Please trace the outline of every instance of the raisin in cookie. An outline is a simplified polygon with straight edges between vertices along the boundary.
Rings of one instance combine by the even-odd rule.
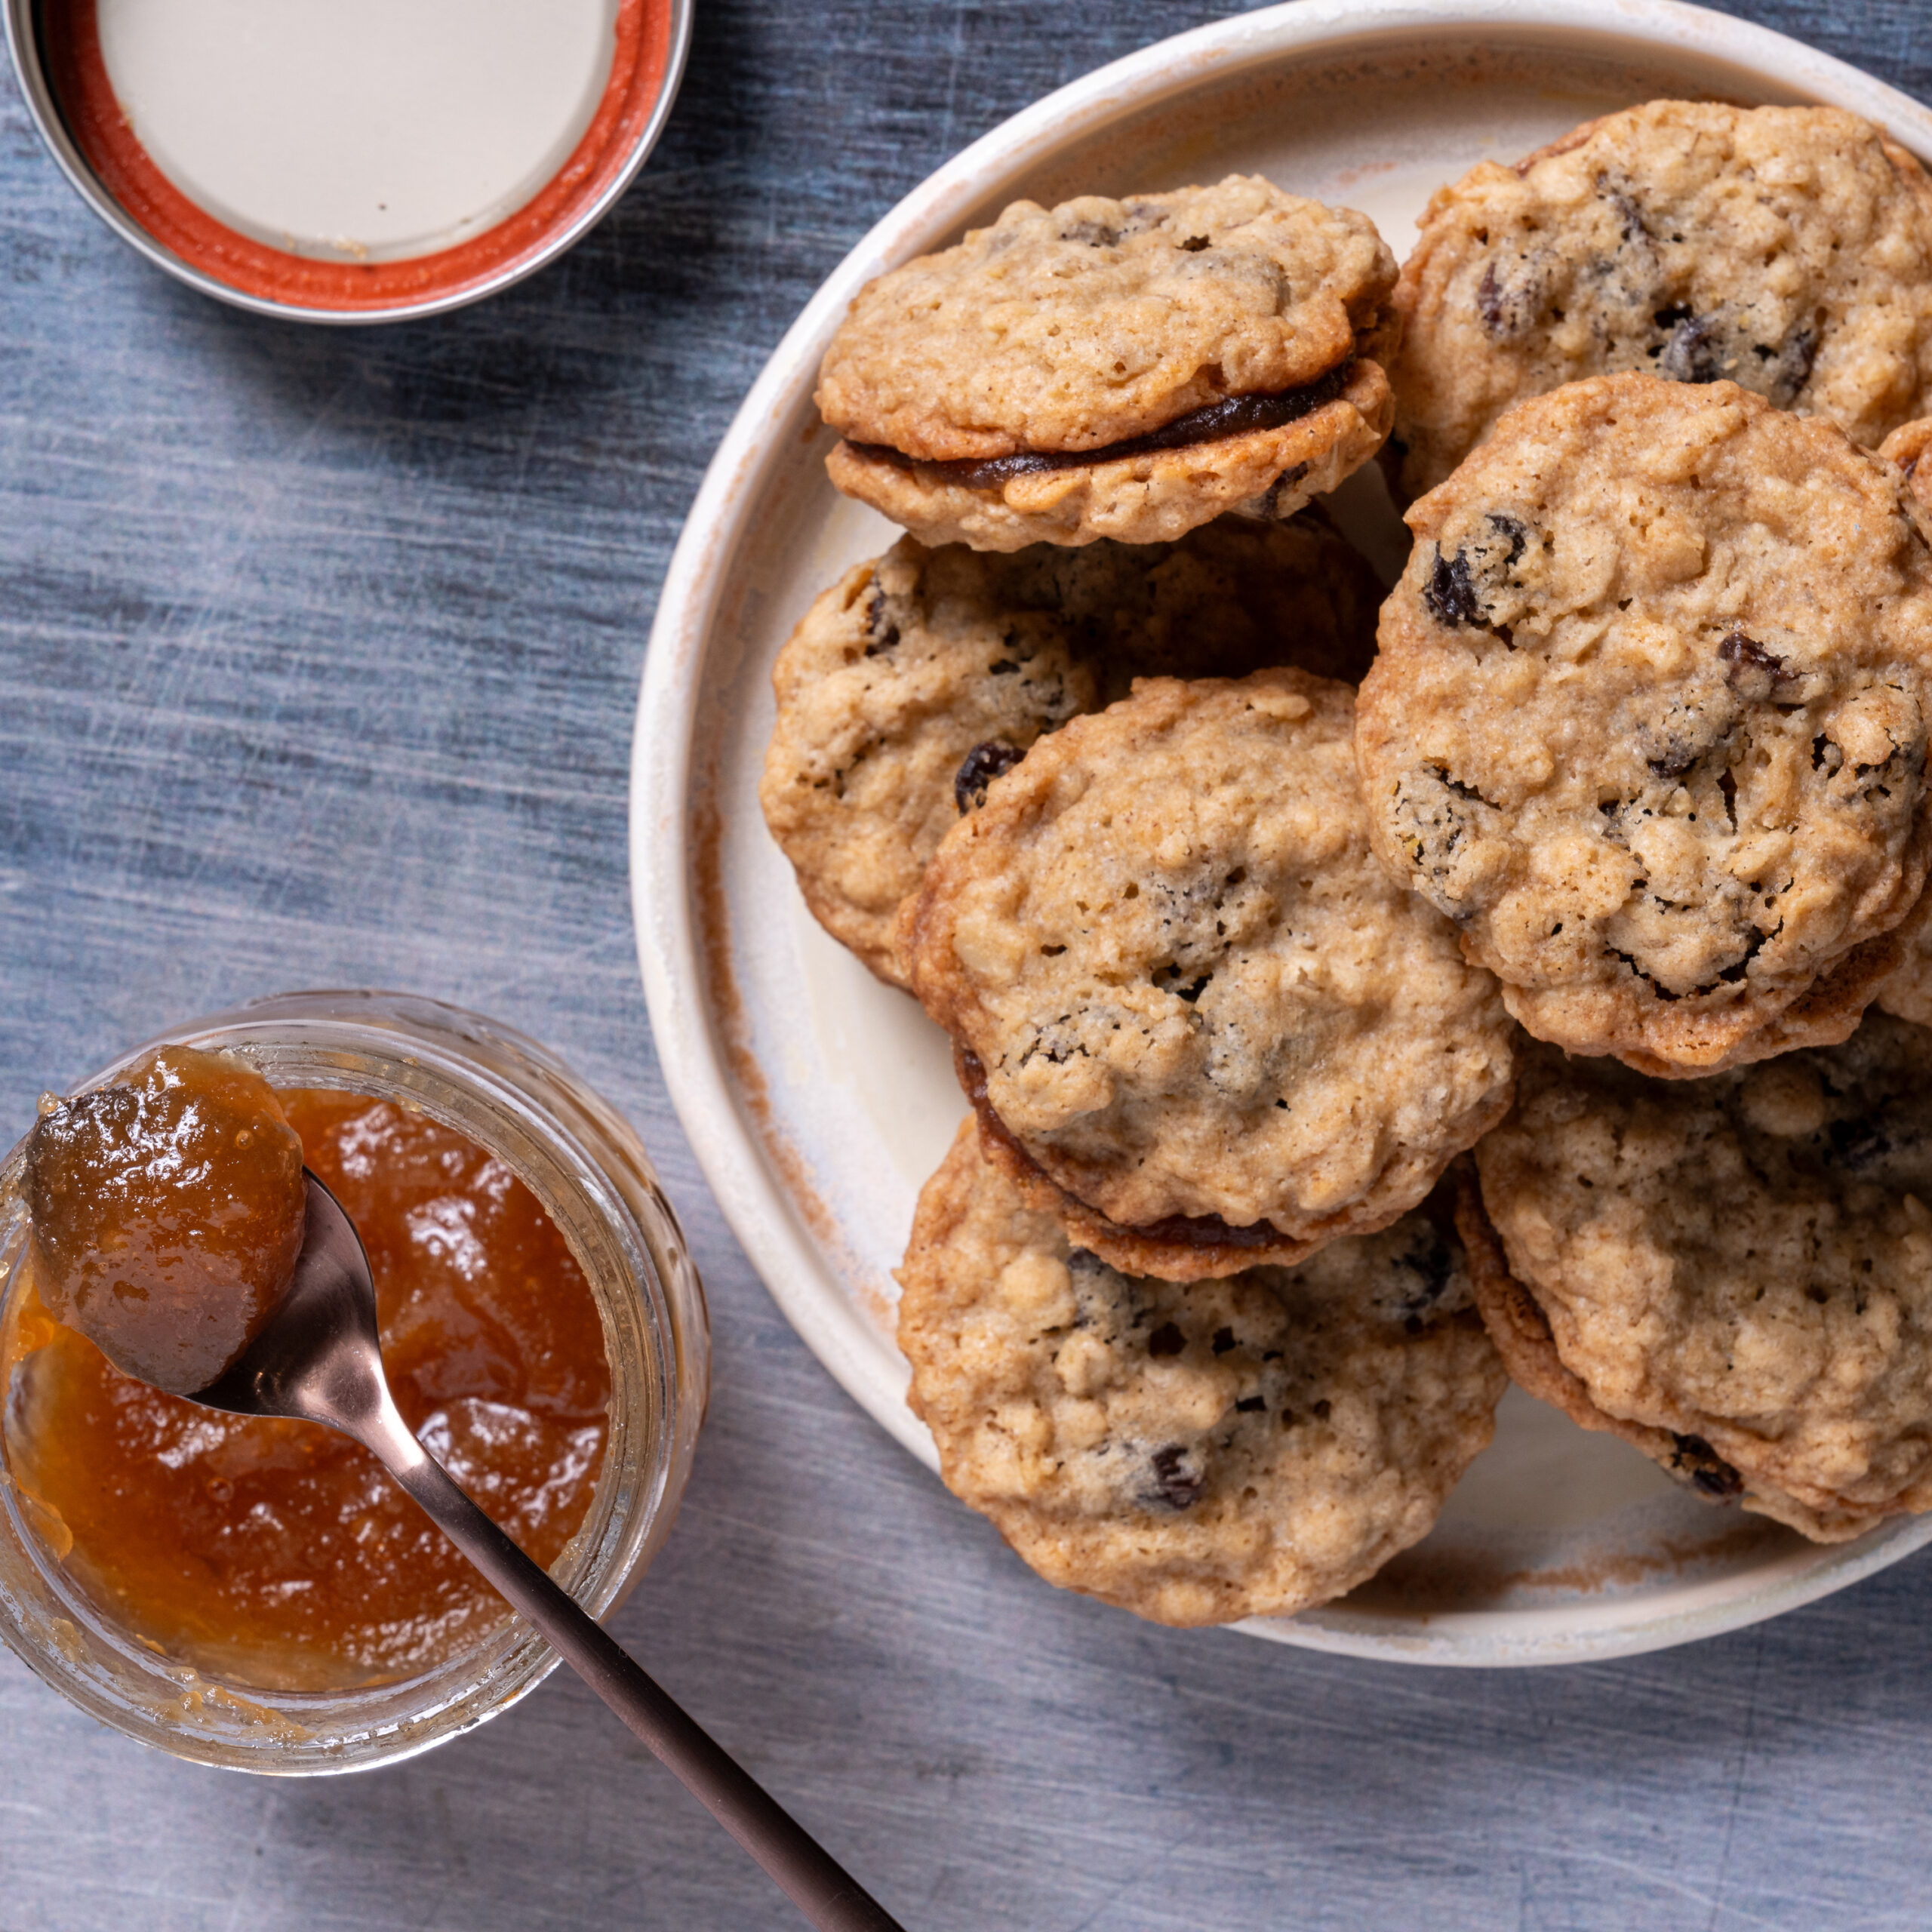
[[[975,552],[956,544],[931,552],[909,537],[820,596],[780,654],[773,670],[778,712],[760,792],[768,825],[795,869],[807,903],[823,925],[889,983],[906,983],[891,949],[894,918],[946,830],[1044,731],[1125,695],[1136,676],[1237,675],[1284,660],[1327,675],[1358,679],[1371,657],[1380,589],[1365,561],[1316,511],[1281,525],[1228,519],[1192,532],[1174,546],[1038,546],[1009,555]]]
[[[1932,552],[1900,506],[1897,471],[1820,420],[1792,417],[1730,383],[1693,388],[1635,375],[1577,383],[1513,409],[1451,479],[1411,509],[1417,549],[1381,616],[1378,658],[1361,688],[1357,746],[1376,848],[1393,871],[1461,926],[1466,951],[1501,977],[1511,1011],[1531,1032],[1580,1053],[1617,1053],[1647,1072],[1694,1073],[1846,1035],[1894,955],[1891,934],[1919,894],[1932,838],[1923,789],[1932,621]]]
[[[1000,1122],[1057,1185],[1124,1228],[1208,1217],[1308,1244],[1383,1226],[1423,1198],[1450,1158],[1498,1118],[1509,1098],[1511,1032],[1493,978],[1464,961],[1449,923],[1389,878],[1371,851],[1350,746],[1353,695],[1346,686],[1287,669],[1235,680],[1146,680],[1127,700],[1048,736],[947,835],[901,923],[902,949],[921,1001],[984,1070],[987,1102]]]
[[[1259,177],[1231,177],[1218,184],[1121,201],[1084,196],[1051,210],[1021,201],[956,246],[886,274],[862,289],[824,358],[816,400],[841,441],[828,462],[832,480],[933,544],[962,540],[979,549],[1171,540],[1228,510],[1281,518],[1337,484],[1380,447],[1393,408],[1385,374],[1394,260],[1367,218],[1285,194]]]
[[[1932,183],[1919,164],[1875,126],[1839,109],[1656,101],[1589,124],[1512,168],[1484,162],[1431,202],[1395,297],[1407,328],[1391,371],[1398,400],[1394,442],[1404,494],[1413,497],[1443,481],[1514,401],[1582,377],[1630,370],[1694,383],[1729,378],[1783,408],[1828,415],[1868,448],[1905,420],[1932,411]]]
[[[1932,1508],[1932,1032],[1875,1014],[1847,1041],[1691,1082],[1654,1082],[1609,1062],[1567,1060],[1553,1049],[1525,1049],[1517,1109],[1476,1151],[1484,1202],[1515,1275],[1546,1318],[1556,1356],[1604,1416],[1694,1441],[1737,1475],[1746,1505],[1826,1541],[1849,1535],[1883,1515]]]
[[[901,1279],[899,1341],[913,1365],[910,1404],[932,1431],[948,1487],[992,1522],[1041,1576],[1165,1624],[1197,1625],[1300,1610],[1345,1593],[1425,1534],[1469,1460],[1488,1442],[1506,1375],[1470,1306],[1469,1284],[1452,1227],[1418,1211],[1377,1235],[1333,1243],[1299,1269],[1261,1268],[1188,1286],[1123,1275],[1070,1244],[1054,1217],[1030,1207],[982,1157],[970,1122],[921,1195]]]

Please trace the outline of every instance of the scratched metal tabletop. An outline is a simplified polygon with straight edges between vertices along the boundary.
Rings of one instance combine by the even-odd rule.
[[[713,1408],[679,1524],[617,1633],[912,1927],[943,1932],[1251,1927],[1923,1928],[1932,1918],[1924,1774],[1932,1762],[1932,1555],[1774,1624],[1640,1660],[1552,1672],[1459,1674],[1327,1659],[1221,1632],[1170,1633],[1044,1586],[845,1398],[780,1318],[712,1204],[664,1095],[636,976],[627,894],[624,802],[635,694],[656,590],[707,457],[761,363],[814,286],[884,208],[972,137],[1077,72],[1227,9],[1196,0],[702,0],[691,71],[666,139],[617,212],[570,257],[505,297],[429,325],[346,332],[275,325],[214,305],[148,269],[85,212],[42,152],[8,81],[0,97],[0,1143],[28,1124],[34,1100],[166,1024],[267,991],[328,984],[405,987],[482,1008],[550,1042],[639,1123],[681,1209],[709,1286],[718,1347]],[[256,1780],[180,1764],[96,1727],[0,1651],[0,1932],[251,1928],[743,1928],[795,1923],[768,1884],[576,1682],[560,1678],[485,1730],[396,1770],[338,1780]],[[1932,99],[1932,0],[1737,0],[1732,11],[1804,35]]]

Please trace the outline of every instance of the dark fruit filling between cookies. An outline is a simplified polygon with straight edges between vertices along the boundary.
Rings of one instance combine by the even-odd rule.
[[[912,456],[888,445],[853,442],[851,446],[858,454],[917,471],[934,481],[974,488],[995,487],[1015,477],[1108,463],[1196,445],[1287,425],[1337,400],[1346,390],[1354,365],[1352,358],[1312,383],[1275,393],[1229,397],[1194,410],[1148,434],[1091,450],[1023,452],[984,460],[930,460]]]

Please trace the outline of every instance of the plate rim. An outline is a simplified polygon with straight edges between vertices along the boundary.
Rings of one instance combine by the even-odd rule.
[[[1207,75],[1323,50],[1397,45],[1405,35],[1469,27],[1546,35],[1552,46],[1618,48],[1715,60],[1881,122],[1902,143],[1932,159],[1932,109],[1857,67],[1769,28],[1678,0],[1290,0],[1161,39],[1067,83],[990,129],[924,179],[863,235],[817,289],[767,359],[717,448],[687,516],[666,574],[647,644],[632,740],[628,818],[631,900],[641,973],[654,1047],[674,1109],[725,1221],[788,1323],[848,1395],[902,1447],[936,1471],[933,1442],[899,1394],[881,1401],[880,1369],[903,1391],[906,1367],[838,1287],[842,1278],[778,1177],[732,1078],[706,985],[693,867],[693,745],[706,659],[727,586],[712,561],[741,543],[780,420],[815,372],[826,342],[859,287],[886,268],[939,242],[992,188],[1119,119],[1188,91]],[[1898,1520],[1753,1588],[1749,1572],[1721,1600],[1596,1631],[1466,1633],[1452,1614],[1378,1633],[1365,1616],[1247,1620],[1230,1627],[1278,1642],[1380,1661],[1485,1667],[1598,1661],[1662,1649],[1749,1626],[1848,1587],[1932,1540],[1931,1515]]]

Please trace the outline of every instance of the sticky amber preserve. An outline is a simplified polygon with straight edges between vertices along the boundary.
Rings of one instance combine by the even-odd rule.
[[[83,1335],[54,1320],[37,1292],[17,1299],[8,1349],[7,1460],[43,1541],[106,1617],[168,1656],[229,1682],[283,1690],[334,1690],[407,1678],[443,1663],[504,1620],[508,1609],[364,1450],[312,1423],[232,1417],[198,1407],[122,1374]],[[605,1457],[611,1382],[598,1306],[576,1258],[540,1202],[502,1161],[458,1132],[398,1103],[334,1091],[285,1088],[276,1097],[310,1168],[341,1202],[361,1234],[374,1275],[386,1367],[401,1413],[454,1478],[538,1561],[550,1565],[583,1521]]]
[[[29,1141],[23,1189],[31,1217],[34,1271],[40,1298],[56,1320],[85,1334],[118,1368],[160,1388],[183,1395],[208,1387],[242,1353],[288,1287],[302,1245],[306,1218],[302,1143],[269,1084],[240,1055],[172,1044],[149,1055],[115,1082],[60,1102],[47,1096]]]

